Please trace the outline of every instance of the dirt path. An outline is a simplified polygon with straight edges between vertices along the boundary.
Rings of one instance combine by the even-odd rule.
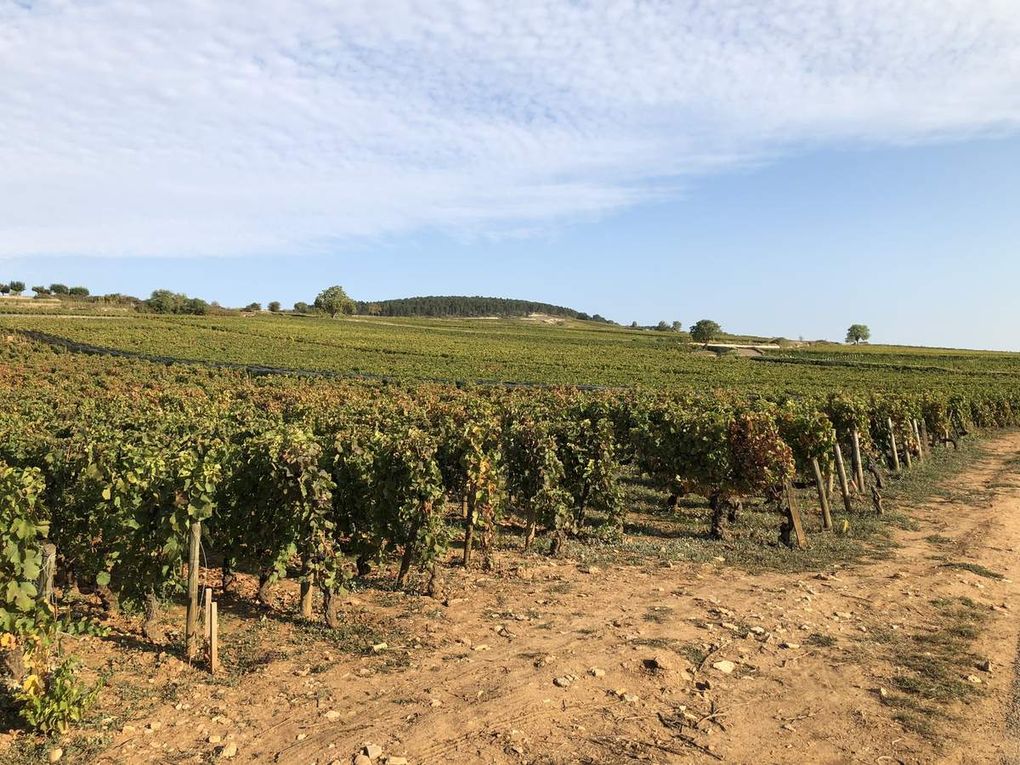
[[[226,743],[237,744],[235,762],[346,763],[368,742],[415,765],[442,763],[763,763],[1020,763],[1020,680],[1015,680],[1020,532],[1020,432],[990,438],[985,456],[952,486],[965,503],[941,498],[914,510],[916,529],[896,533],[901,546],[887,559],[812,575],[749,574],[718,561],[708,564],[598,570],[536,559],[507,563],[500,577],[454,574],[448,604],[390,593],[365,593],[348,608],[389,609],[413,639],[365,657],[327,655],[292,645],[236,683],[197,683],[118,734],[99,763],[206,762]],[[961,608],[980,621],[968,654],[956,654],[948,678],[977,692],[963,697],[957,684],[925,711],[915,709],[918,697],[902,691],[905,676],[928,678],[927,663],[943,662],[940,639],[964,628],[951,615]],[[154,659],[156,684],[180,673],[176,660]]]

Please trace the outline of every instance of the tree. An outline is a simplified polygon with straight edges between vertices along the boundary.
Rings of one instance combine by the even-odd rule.
[[[13,295],[19,295],[25,290],[26,286],[24,282],[20,281],[11,281],[9,285],[10,291]]]
[[[682,330],[682,325],[680,321],[673,321],[672,324],[672,330],[676,332],[681,332]]]
[[[0,283],[0,294],[6,295],[10,292],[10,288],[9,284],[5,283]]]
[[[66,285],[58,283],[50,284],[49,292],[56,295],[66,295],[69,293],[69,289]]]
[[[262,309],[261,304],[257,302],[253,302],[244,307],[242,310],[246,312],[260,312]]]
[[[68,291],[68,295],[76,297],[88,297],[90,293],[88,289],[82,286],[71,287]]]
[[[293,310],[298,313],[308,313],[311,309],[310,305],[302,301],[298,301],[293,305]]]
[[[702,319],[695,323],[690,329],[690,335],[693,340],[700,343],[708,343],[722,332],[721,326],[715,321],[706,319]]]
[[[35,293],[36,297],[43,297],[47,296],[51,294],[51,290],[43,286],[34,286],[30,289]]]
[[[209,305],[203,300],[196,298],[190,298],[186,295],[181,293],[174,293],[169,290],[154,290],[149,299],[144,302],[147,308],[155,313],[172,314],[184,314],[203,315],[208,313]]]
[[[355,303],[347,294],[342,287],[338,285],[334,285],[320,292],[316,298],[314,303],[314,307],[327,313],[333,318],[338,314],[350,314],[354,312],[355,307]]]
[[[847,343],[859,344],[861,342],[867,342],[870,338],[870,330],[867,325],[859,324],[853,324],[847,329],[846,340]]]
[[[634,329],[637,329],[639,325],[638,325],[637,321],[632,321],[630,327]]]
[[[277,313],[281,311],[281,305],[279,301],[272,301],[268,303],[268,309],[270,312]]]
[[[670,328],[669,324],[664,320],[658,322],[655,328],[658,331],[668,331]]]

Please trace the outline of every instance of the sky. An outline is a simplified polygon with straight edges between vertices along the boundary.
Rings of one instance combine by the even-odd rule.
[[[557,0],[396,0],[200,2],[0,0],[0,281],[83,283],[94,291],[139,294],[166,287],[230,305],[307,300],[333,282],[361,300],[427,294],[483,294],[548,301],[629,323],[714,318],[731,331],[839,340],[853,321],[870,324],[875,342],[1020,349],[1020,96],[1020,19],[1015,0],[716,0],[600,2]]]

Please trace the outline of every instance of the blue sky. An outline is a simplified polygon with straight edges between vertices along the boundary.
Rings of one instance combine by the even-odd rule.
[[[870,323],[876,341],[1020,349],[1020,303],[1013,294],[1020,272],[1020,16],[1010,0],[939,3],[903,0],[676,3],[465,0],[353,0],[337,8],[312,1],[154,4],[122,0],[56,3],[0,3],[0,280],[83,283],[97,292],[145,293],[164,286],[226,303],[310,300],[320,287],[337,282],[364,299],[424,294],[484,294],[532,298],[597,312],[622,322],[716,318],[728,329],[772,335],[839,338],[851,321]]]

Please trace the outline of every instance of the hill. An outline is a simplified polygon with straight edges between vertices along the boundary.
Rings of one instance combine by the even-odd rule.
[[[570,308],[535,301],[481,296],[419,296],[414,297],[377,301],[358,301],[356,309],[357,314],[394,317],[447,317],[472,318],[493,316],[498,317],[518,317],[539,314],[583,320],[608,321],[597,314],[593,316]]]

